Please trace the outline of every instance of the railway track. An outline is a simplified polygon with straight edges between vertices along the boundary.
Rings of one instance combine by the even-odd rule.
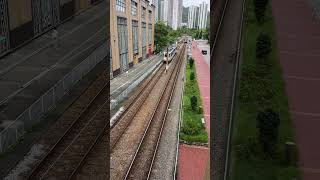
[[[139,141],[139,146],[136,152],[128,170],[125,179],[149,179],[152,169],[155,157],[158,147],[163,129],[167,115],[169,105],[171,101],[174,90],[180,70],[180,67],[182,63],[185,51],[185,45],[177,58],[179,61],[175,67],[174,72],[172,73],[164,91],[158,103],[157,111],[153,115],[148,125],[147,129],[146,129],[140,142]]]
[[[163,64],[159,69],[159,70],[149,81],[148,86],[144,87],[144,91],[140,95],[120,118],[115,126],[111,130],[110,140],[111,148],[111,179],[129,179],[133,176],[139,179],[143,179],[148,177],[148,173],[140,173],[139,177],[131,172],[139,172],[134,170],[137,166],[136,162],[141,162],[138,164],[151,167],[162,130],[163,121],[166,113],[168,102],[171,98],[171,94],[175,83],[176,73],[177,75],[180,63],[181,52],[184,52],[184,46],[179,51],[177,58],[171,62],[171,67],[165,75]],[[144,161],[139,161],[144,157]]]
[[[113,133],[117,132],[117,136],[110,136],[112,137],[110,149],[112,150],[116,143],[120,138],[123,133],[124,133],[126,128],[130,125],[130,120],[136,113],[136,109],[142,106],[142,104],[159,79],[162,73],[164,73],[165,68],[162,64],[158,70],[159,71],[154,72],[152,76],[147,79],[131,98],[126,105],[125,111],[115,124],[111,126]],[[106,130],[100,134],[97,138],[95,142],[89,149],[86,154],[79,163],[76,169],[75,169],[69,179],[84,179],[87,177],[92,177],[94,174],[103,176],[96,178],[102,179],[106,179],[108,175],[106,173],[103,168],[100,171],[96,169],[99,167],[105,167],[105,162],[103,162],[103,159],[107,160],[109,158],[101,158],[101,156],[105,151],[105,147],[107,147],[107,142],[109,138],[108,134]],[[98,156],[95,154],[101,154]]]
[[[229,174],[230,150],[232,133],[233,117],[239,67],[241,52],[241,44],[244,9],[244,4],[245,0],[235,1],[226,0],[222,3],[216,3],[214,7],[218,8],[218,12],[222,13],[215,16],[220,18],[215,23],[217,27],[212,48],[211,51],[212,51],[211,55],[214,60],[212,64],[213,66],[213,83],[212,87],[214,92],[212,96],[214,103],[212,107],[213,108],[212,112],[216,112],[212,116],[212,125],[214,128],[212,131],[212,135],[210,148],[213,153],[210,160],[212,167],[211,175],[214,179],[221,180],[225,180],[229,178]]]
[[[69,110],[70,114],[65,115],[62,122],[57,124],[55,128],[58,132],[54,131],[49,134],[51,137],[59,136],[58,141],[52,140],[54,143],[49,150],[40,160],[26,177],[25,179],[48,179],[53,178],[64,179],[68,179],[87,151],[87,148],[90,147],[96,138],[109,124],[108,118],[109,108],[108,97],[109,99],[109,89],[105,73],[104,73],[95,81],[79,99],[75,106],[71,106]],[[85,108],[80,106],[86,104]],[[59,131],[60,127],[64,132]],[[52,141],[47,144],[52,144]],[[75,115],[77,115],[75,119]],[[50,142],[50,138],[48,138]]]

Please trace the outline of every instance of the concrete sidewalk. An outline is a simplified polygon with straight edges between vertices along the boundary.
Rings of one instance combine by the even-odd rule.
[[[57,28],[59,35],[58,47],[53,46],[51,36],[51,31],[34,40],[25,46],[6,56],[0,60],[0,120],[7,120],[5,121],[15,120],[21,113],[72,69],[79,64],[90,54],[106,40],[106,22],[105,17],[107,17],[106,6],[106,2],[103,1],[72,19],[61,25]]]

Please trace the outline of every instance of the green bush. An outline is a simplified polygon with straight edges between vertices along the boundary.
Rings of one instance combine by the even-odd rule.
[[[191,105],[191,109],[194,111],[196,111],[197,105],[197,97],[196,96],[192,96],[190,99]]]
[[[194,72],[191,72],[190,75],[190,79],[192,82],[195,78],[195,76]]]
[[[272,102],[274,101],[273,99],[275,95],[275,92],[272,85],[272,81],[265,79],[259,79],[255,84],[255,89],[254,89],[256,100],[261,108],[265,108],[272,107]]]
[[[183,133],[187,135],[196,135],[200,134],[201,130],[202,130],[202,126],[201,121],[199,124],[199,121],[194,120],[186,119],[183,124],[182,130],[182,134]]]
[[[253,92],[253,86],[257,78],[256,75],[255,66],[249,65],[247,65],[242,68],[242,69],[240,85],[240,90],[239,95],[240,101],[245,102],[250,102],[253,98],[254,97]]]
[[[256,57],[259,59],[263,59],[264,61],[270,52],[271,52],[272,48],[271,39],[269,35],[265,33],[260,33],[257,39],[256,46]]]
[[[265,15],[266,9],[268,2],[268,0],[254,0],[255,15],[257,20],[259,23],[263,23]]]
[[[266,109],[266,110],[259,112],[256,119],[257,120],[258,136],[259,142],[261,145],[264,152],[270,155],[272,155],[275,151],[278,138],[278,134],[280,122],[279,114],[275,112],[271,109]]]
[[[189,65],[190,69],[193,69],[194,61],[194,59],[193,58],[189,58]]]

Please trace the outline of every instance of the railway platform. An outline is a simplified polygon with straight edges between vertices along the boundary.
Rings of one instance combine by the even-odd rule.
[[[147,77],[149,73],[151,73],[158,65],[162,63],[163,57],[162,55],[153,55],[139,63],[135,65],[130,69],[126,72],[121,74],[114,78],[110,80],[110,93],[111,103],[114,104],[121,104],[122,101],[129,96],[130,92],[132,92],[137,85],[139,84],[138,81],[140,81]],[[115,106],[111,105],[111,109],[114,109],[116,105]]]
[[[0,129],[2,130],[9,126],[12,122],[17,120],[20,115],[35,103],[46,93],[61,80],[65,77],[70,79],[63,84],[62,92],[59,92],[64,94],[67,88],[69,90],[76,81],[76,75],[78,80],[82,78],[93,67],[92,64],[96,64],[99,57],[99,62],[103,61],[103,56],[100,55],[106,40],[106,25],[105,18],[107,14],[106,9],[106,2],[103,1],[76,16],[72,19],[57,27],[58,35],[58,40],[54,42],[51,36],[51,31],[35,39],[29,43],[4,57],[0,58]],[[49,109],[42,108],[33,111],[34,117],[30,117],[30,121],[34,121],[39,118],[38,111],[45,111]],[[100,50],[96,57],[90,58],[90,62],[83,63],[85,59],[89,61],[87,57]],[[82,62],[82,67],[77,69],[79,71],[70,73]],[[54,100],[48,100],[50,106]],[[0,147],[0,152],[3,152],[3,147]],[[66,77],[68,73],[71,77]]]
[[[77,90],[77,86],[78,82],[87,82],[81,85],[82,89],[86,88],[94,78],[92,73],[99,74],[103,71],[99,68],[106,68],[104,50],[106,42],[106,26],[105,17],[107,13],[105,8],[107,3],[103,1],[62,24],[57,28],[58,34],[58,41],[54,42],[51,37],[51,32],[46,33],[30,42],[24,46],[5,56],[0,59],[0,150],[1,156],[0,160],[1,166],[0,178],[21,158],[23,158],[25,152],[28,152],[31,146],[52,122],[56,116],[45,118],[42,115],[56,107],[56,110],[62,112],[62,106],[70,105],[77,95],[72,95],[73,90]],[[21,138],[24,133],[32,128],[28,135]],[[19,143],[13,148],[7,149],[11,146],[15,144],[19,139]],[[87,79],[90,73],[92,78]],[[38,123],[38,127],[32,127]]]

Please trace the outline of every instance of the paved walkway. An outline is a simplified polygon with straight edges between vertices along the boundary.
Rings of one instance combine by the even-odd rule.
[[[205,122],[205,125],[210,138],[210,65],[206,60],[206,59],[202,54],[200,50],[197,46],[198,44],[197,42],[193,42],[192,47],[194,47],[192,50],[192,55],[195,60],[196,69],[198,84],[199,84],[200,94],[202,99]],[[210,52],[209,50],[206,56],[210,58]]]
[[[85,57],[100,45],[105,39],[106,23],[105,18],[108,12],[106,12],[106,3],[104,1],[91,8],[72,19],[61,25],[56,29],[59,33],[59,41],[57,47],[52,46],[51,31],[32,41],[25,46],[6,56],[0,59],[0,120],[13,120],[36,100],[45,92],[50,88],[66,74],[77,65],[83,61]]]
[[[114,78],[110,81],[110,91],[111,99],[115,98],[116,97],[123,91],[133,82],[136,80],[149,69],[163,59],[162,56],[156,55],[154,55],[133,66],[132,68],[128,70],[128,73],[123,73]]]
[[[209,152],[208,148],[193,146],[179,145],[179,157],[178,176],[179,180],[201,180],[204,178],[206,169]],[[202,99],[203,107],[205,122],[205,126],[207,130],[209,138],[210,136],[210,68],[200,50],[197,46],[197,42],[192,42],[192,57],[194,58],[196,67],[197,78],[200,90],[200,94]],[[210,58],[210,55],[208,50],[208,54]]]
[[[272,1],[273,12],[275,19],[276,30],[280,61],[282,66],[286,85],[286,89],[288,96],[291,115],[295,129],[299,151],[300,166],[303,173],[303,180],[320,180],[320,143],[319,139],[320,133],[319,129],[320,125],[320,108],[319,104],[320,100],[320,55],[319,51],[320,29],[320,25],[316,23],[312,17],[312,10],[308,4],[308,1],[300,0],[283,0],[279,1]]]
[[[180,145],[179,148],[179,152],[178,163],[179,161],[178,168],[178,180],[202,180],[205,174],[208,157],[209,149],[204,147],[194,146],[184,145]]]
[[[206,50],[207,52],[207,54],[205,55],[201,55],[204,56],[204,59],[207,64],[208,64],[208,65],[210,69],[210,45],[209,45],[207,40],[198,40],[195,42],[197,42],[199,50],[200,50],[201,53],[202,50]]]

